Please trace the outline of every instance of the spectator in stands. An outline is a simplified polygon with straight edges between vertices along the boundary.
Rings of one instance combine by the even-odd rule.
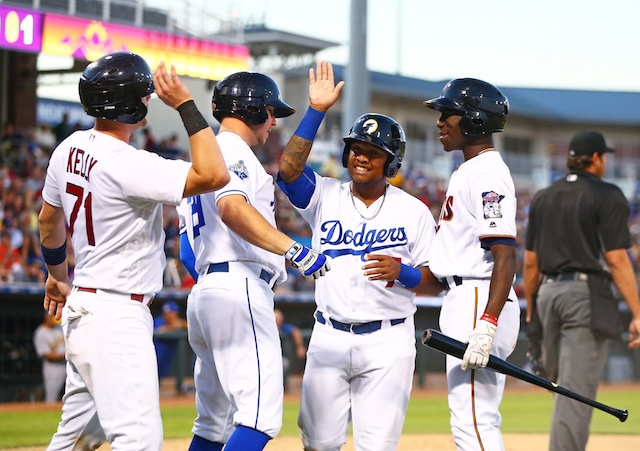
[[[56,146],[63,140],[67,138],[74,130],[74,127],[69,122],[69,115],[65,112],[63,115],[61,122],[54,126],[52,130],[56,138]]]
[[[6,227],[2,227],[0,234],[0,281],[5,282],[13,282],[15,274],[20,272],[22,268],[20,261],[20,253],[18,249],[13,246],[10,232]]]
[[[24,236],[23,245],[21,249],[21,262],[24,272],[24,281],[44,284],[46,279],[47,272],[41,252],[39,238],[35,233],[29,233]]]
[[[146,127],[142,129],[143,137],[144,141],[142,147],[143,148],[149,151],[155,151],[156,147],[156,142],[155,138],[151,132],[151,130],[147,125]]]
[[[37,354],[42,360],[42,373],[44,388],[44,401],[48,403],[53,403],[61,400],[61,392],[66,380],[66,369],[64,339],[62,329],[58,320],[46,313],[45,312],[43,321],[34,332],[33,339],[34,346]]]
[[[291,373],[292,359],[296,358],[302,361],[306,358],[306,349],[301,331],[296,326],[284,322],[284,315],[282,311],[274,308],[274,312],[279,332],[282,345],[283,359],[284,390],[288,392],[288,377]]]
[[[162,307],[162,314],[154,319],[154,343],[156,351],[158,366],[158,374],[160,379],[169,375],[178,350],[178,344],[179,338],[173,337],[162,337],[161,334],[165,332],[183,331],[187,331],[187,321],[180,316],[180,309],[176,302],[172,301],[166,301]]]
[[[34,138],[35,142],[40,148],[44,152],[50,155],[55,147],[56,143],[56,137],[49,125],[45,123],[41,123],[36,129],[34,133]]]

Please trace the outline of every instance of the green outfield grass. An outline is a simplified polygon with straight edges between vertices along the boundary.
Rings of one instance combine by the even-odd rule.
[[[501,406],[503,419],[502,432],[507,433],[548,433],[553,395],[542,389],[520,393],[507,391]],[[47,445],[61,416],[59,410],[0,411],[0,448]],[[628,420],[624,424],[612,416],[598,410],[594,410],[591,432],[595,434],[640,434],[640,390],[609,390],[603,389],[597,400],[602,403],[621,409],[628,409],[630,413]],[[449,416],[446,395],[411,398],[404,428],[404,434],[449,433]],[[190,436],[190,430],[195,413],[195,405],[162,407],[165,438],[185,438]],[[296,424],[299,402],[289,401],[284,405],[284,420],[281,435],[290,436],[299,434]]]

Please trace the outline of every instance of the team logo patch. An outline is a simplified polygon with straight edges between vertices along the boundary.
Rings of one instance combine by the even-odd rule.
[[[369,135],[375,132],[378,128],[378,124],[376,120],[374,119],[368,119],[363,123],[362,127],[364,132]]]
[[[229,171],[234,173],[242,180],[248,178],[248,170],[246,166],[245,165],[243,160],[239,160],[238,162],[228,167]]]
[[[505,196],[497,193],[493,191],[492,191],[482,193],[484,219],[497,218],[502,218],[501,208],[500,203]]]

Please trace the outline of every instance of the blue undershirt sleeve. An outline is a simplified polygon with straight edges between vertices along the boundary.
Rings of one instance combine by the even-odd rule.
[[[195,256],[192,248],[189,242],[187,232],[180,234],[180,258],[183,263],[188,271],[196,282],[198,278],[198,274],[195,269]]]
[[[303,209],[307,207],[315,190],[316,184],[316,177],[314,171],[308,166],[306,164],[303,174],[290,184],[285,184],[281,177],[279,171],[278,173],[276,181],[278,185],[287,196],[292,204],[296,207]]]
[[[489,251],[492,246],[496,244],[504,244],[515,247],[516,245],[516,241],[514,238],[502,237],[494,237],[488,238],[481,239],[481,247],[485,250]]]

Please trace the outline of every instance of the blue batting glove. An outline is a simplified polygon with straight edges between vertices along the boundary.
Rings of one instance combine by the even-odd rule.
[[[298,242],[294,242],[285,254],[285,258],[291,262],[292,266],[298,270],[304,277],[310,280],[318,278],[325,275],[330,269],[330,258],[321,253],[307,247]]]

